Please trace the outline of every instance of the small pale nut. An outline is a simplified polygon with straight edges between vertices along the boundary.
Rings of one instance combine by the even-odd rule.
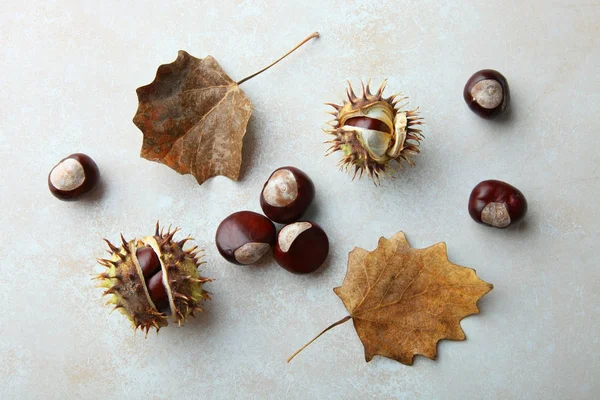
[[[375,130],[364,129],[357,132],[362,138],[364,143],[366,144],[366,148],[371,151],[373,155],[377,157],[381,157],[385,155],[389,148],[389,144],[391,140],[391,134]]]
[[[236,261],[240,263],[245,265],[252,264],[258,261],[263,255],[267,253],[271,246],[267,243],[256,243],[247,243],[242,246],[235,251],[234,254]]]
[[[284,224],[296,221],[301,218],[312,202],[315,195],[315,188],[313,183],[307,174],[297,168],[289,166],[279,168],[273,172],[265,183],[260,195],[260,201],[261,207],[265,215],[270,219],[275,222]]]
[[[481,213],[481,219],[483,223],[496,227],[501,228],[507,227],[511,222],[510,216],[505,203],[496,202],[492,202],[487,204],[484,208]]]

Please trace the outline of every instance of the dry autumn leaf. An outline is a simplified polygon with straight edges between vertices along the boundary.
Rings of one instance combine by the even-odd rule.
[[[414,249],[410,247],[403,233],[399,232],[390,239],[380,238],[377,249],[371,252],[357,248],[350,252],[347,273],[342,285],[333,290],[341,298],[350,315],[327,328],[293,355],[288,361],[328,330],[352,318],[357,333],[365,348],[365,358],[368,363],[376,354],[394,359],[404,364],[412,365],[414,356],[419,354],[435,360],[438,341],[443,339],[464,340],[465,336],[459,322],[467,316],[478,313],[477,300],[493,289],[493,285],[480,280],[473,269],[462,267],[448,261],[445,243],[439,243],[425,249]]]
[[[237,82],[229,77],[214,58],[210,56],[200,59],[196,58],[183,51],[179,51],[178,58],[172,63],[159,66],[154,82],[137,89],[139,105],[133,121],[144,135],[141,153],[141,157],[162,163],[182,174],[192,174],[200,185],[213,176],[222,175],[235,180],[239,179],[242,160],[242,147],[248,121],[253,111],[252,104],[239,85],[263,72],[280,61],[307,41],[320,35],[315,32],[286,54],[265,68]]]

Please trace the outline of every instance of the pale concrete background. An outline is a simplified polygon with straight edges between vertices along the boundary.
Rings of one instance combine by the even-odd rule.
[[[0,395],[1,399],[278,399],[509,399],[594,399],[600,394],[599,277],[597,248],[599,235],[599,122],[600,2],[559,1],[461,1],[377,2],[349,1],[257,2],[71,1],[9,1],[0,6],[0,77],[1,253]],[[362,346],[349,322],[328,333],[288,365],[285,359],[324,327],[347,314],[332,290],[344,277],[348,252],[355,246],[373,250],[381,234],[388,237],[402,229],[416,248],[446,240],[451,261],[475,268],[481,277],[496,288],[479,303],[482,313],[463,320],[466,342],[440,342],[437,362],[418,357],[413,368],[379,357],[365,364]],[[256,108],[246,136],[242,180],[236,183],[220,176],[199,187],[192,176],[180,176],[165,166],[138,158],[142,135],[131,121],[137,107],[136,88],[152,81],[159,64],[172,62],[181,48],[200,58],[211,53],[235,80],[262,68],[316,29],[323,35],[274,68],[242,86]],[[124,316],[109,313],[89,276],[99,269],[94,260],[105,253],[102,240],[151,234],[156,219],[182,227],[183,234],[192,234],[206,251],[203,274],[217,280],[208,286],[214,297],[201,317],[180,329],[172,326],[148,337],[133,334]],[[390,91],[403,90],[426,119],[425,139],[417,165],[377,188],[367,179],[355,183],[335,168],[336,156],[325,158],[321,127],[328,119],[323,101],[341,101],[346,81],[370,78],[376,83],[388,77]],[[325,268],[309,276],[295,276],[278,267],[270,257],[255,268],[229,265],[218,254],[212,238],[220,220],[232,212],[245,209],[259,211],[258,194],[271,170],[290,163],[306,171],[315,181],[318,196],[309,216],[328,231],[332,251]],[[529,215],[520,226],[497,231],[472,222],[465,206],[473,185],[490,178],[505,180],[523,190],[529,202]],[[62,157],[81,150],[97,160],[105,184],[102,192],[90,201],[64,204],[51,196],[45,184],[48,171]],[[512,88],[512,113],[498,122],[484,121],[470,112],[461,98],[466,79],[480,68],[496,68],[506,75]]]

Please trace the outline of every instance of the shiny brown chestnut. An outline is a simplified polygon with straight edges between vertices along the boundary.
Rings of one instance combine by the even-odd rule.
[[[492,119],[504,111],[508,107],[510,100],[510,96],[508,83],[505,77],[497,71],[490,69],[485,69],[477,72],[471,76],[465,85],[463,92],[463,96],[465,101],[471,110],[479,116],[486,119]]]
[[[161,269],[160,271],[147,280],[146,283],[152,302],[154,303],[158,311],[163,313],[170,314],[170,309],[169,300],[165,286],[163,280],[163,273]]]
[[[348,125],[377,131],[391,133],[391,128],[384,122],[377,119],[366,117],[354,117],[345,121],[344,125]]]
[[[527,202],[522,192],[508,183],[496,180],[487,180],[479,183],[472,191],[469,200],[468,209],[471,216],[476,222],[500,228],[504,228],[522,219],[527,211]]]
[[[273,172],[265,183],[261,192],[260,199],[261,208],[266,216],[270,219],[275,222],[284,224],[296,221],[301,218],[304,213],[313,201],[315,194],[315,188],[313,183],[306,173],[292,166],[287,166],[279,168]]]
[[[252,264],[258,261],[273,245],[275,241],[276,231],[273,222],[261,214],[249,211],[241,211],[230,215],[222,221],[217,230],[215,239],[219,253],[227,260],[233,263],[243,265]]]
[[[160,262],[158,257],[155,251],[151,247],[147,245],[136,250],[136,257],[145,279],[149,278],[158,272],[161,268]]]
[[[154,250],[149,246],[144,246],[136,250],[136,257],[144,278],[151,300],[159,311],[170,315],[170,307],[167,292],[162,279],[163,275],[160,262],[158,257]]]
[[[93,189],[99,181],[99,169],[95,162],[88,156],[82,153],[76,153],[70,155],[62,160],[52,168],[48,176],[48,185],[51,193],[59,199],[67,201],[76,200]]]
[[[309,273],[318,269],[323,263],[327,257],[329,252],[329,242],[326,234],[321,227],[312,222],[306,221],[300,221],[284,226],[278,234],[274,251],[274,257],[276,261],[280,266],[289,271],[295,273]]]

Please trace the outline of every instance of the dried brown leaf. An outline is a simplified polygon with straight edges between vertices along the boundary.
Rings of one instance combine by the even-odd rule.
[[[249,119],[253,110],[249,99],[236,83],[223,70],[216,60],[210,56],[200,59],[193,57],[184,51],[180,51],[174,63],[162,65],[158,68],[155,80],[150,84],[137,89],[139,104],[138,109],[133,121],[144,134],[141,156],[149,160],[163,163],[182,174],[192,174],[200,184],[215,175],[223,175],[238,181],[241,166],[243,139]]]
[[[162,163],[182,174],[192,174],[200,185],[213,176],[222,175],[238,181],[242,162],[242,149],[248,121],[253,111],[252,103],[238,85],[266,71],[308,41],[319,36],[317,32],[310,35],[282,57],[261,70],[237,82],[229,77],[211,55],[199,60],[184,51],[179,51],[178,57],[173,63],[161,65],[153,82],[137,89],[139,104],[133,121],[143,133],[141,157]]]
[[[448,260],[445,243],[439,243],[425,249],[414,249],[410,247],[403,233],[399,232],[390,239],[381,237],[377,248],[372,253],[358,247],[350,252],[347,273],[342,285],[333,290],[341,298],[350,315],[325,330],[344,322],[351,318],[357,333],[365,348],[365,358],[368,363],[376,354],[394,359],[404,364],[412,365],[414,356],[420,354],[432,359],[436,356],[437,342],[443,339],[464,340],[465,336],[459,322],[467,316],[478,313],[477,300],[493,289],[493,285],[479,279],[474,270],[454,264]]]

